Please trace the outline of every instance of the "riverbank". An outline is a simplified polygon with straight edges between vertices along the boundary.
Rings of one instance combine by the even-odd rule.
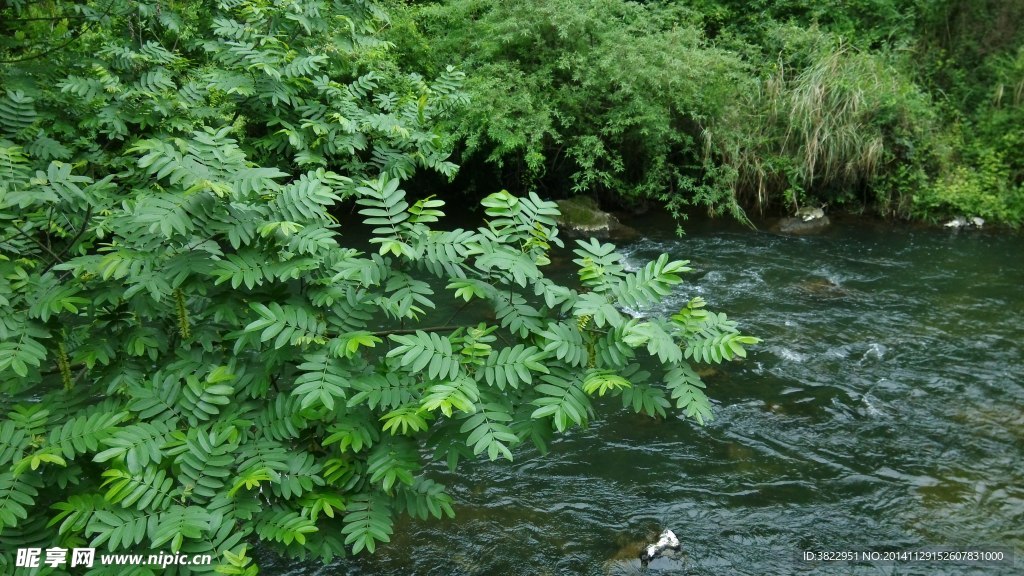
[[[436,74],[453,64],[466,72],[468,101],[452,125],[459,139],[453,159],[463,167],[456,188],[556,191],[560,194],[583,193],[604,199],[660,201],[677,210],[696,205],[722,213],[773,211],[827,203],[832,207],[942,223],[962,214],[1013,227],[1024,223],[1024,59],[1021,3],[972,0],[907,3],[879,0],[843,5],[769,0],[754,9],[740,0],[713,0],[692,4],[603,0],[590,3],[480,0],[444,0],[435,2],[392,5],[392,23],[387,32],[407,67]]]

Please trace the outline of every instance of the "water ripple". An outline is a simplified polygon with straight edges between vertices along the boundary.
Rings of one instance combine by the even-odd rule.
[[[267,565],[266,574],[510,574],[637,574],[639,549],[665,527],[673,527],[687,549],[686,561],[650,573],[727,574],[1018,574],[1021,568],[926,565],[816,564],[796,560],[798,550],[893,549],[940,545],[1008,546],[1024,559],[1024,359],[1024,261],[1006,256],[1024,253],[1024,238],[992,235],[950,235],[940,230],[898,231],[886,226],[836,227],[821,237],[791,238],[737,230],[703,230],[695,224],[683,240],[659,231],[623,249],[632,269],[662,252],[693,261],[694,273],[655,310],[672,313],[697,293],[741,322],[742,329],[765,339],[744,362],[730,365],[708,380],[718,418],[704,428],[683,419],[652,420],[614,409],[591,426],[554,442],[547,457],[520,450],[515,464],[471,462],[454,475],[439,467],[429,474],[447,485],[459,504],[455,521],[400,520],[392,543],[371,557],[340,561],[328,567]]]

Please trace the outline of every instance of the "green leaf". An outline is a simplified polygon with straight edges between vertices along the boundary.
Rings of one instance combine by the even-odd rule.
[[[404,335],[392,334],[388,337],[399,345],[388,352],[387,357],[392,358],[399,358],[400,366],[409,371],[415,373],[427,369],[427,378],[434,379],[454,380],[460,372],[460,362],[455,354],[450,340],[435,333],[427,333],[419,330],[413,335]]]
[[[571,366],[581,367],[587,364],[589,359],[589,352],[583,342],[583,337],[577,325],[570,325],[560,322],[548,324],[547,329],[538,334],[546,340],[544,351]]]
[[[110,503],[98,494],[92,494],[78,495],[70,495],[66,501],[56,503],[51,508],[59,513],[48,522],[47,526],[51,527],[59,523],[58,534],[70,533],[83,531],[96,511],[110,509]]]
[[[214,284],[219,285],[228,281],[233,289],[237,289],[243,285],[250,290],[257,286],[263,285],[266,272],[266,263],[262,254],[255,250],[245,250],[235,254],[227,254],[224,260],[218,261],[214,269],[214,273],[217,277]]]
[[[199,422],[209,420],[218,416],[225,407],[230,405],[234,397],[234,388],[226,384],[203,382],[194,376],[188,376],[180,398],[180,406],[186,411],[186,417],[193,426]]]
[[[29,511],[35,504],[35,499],[38,495],[38,491],[27,478],[7,473],[0,473],[0,533],[7,527],[15,527],[23,520],[27,520]]]
[[[347,395],[346,389],[350,387],[349,381],[351,377],[350,373],[345,369],[342,361],[322,353],[304,355],[305,362],[297,367],[303,372],[295,381],[296,386],[291,394],[302,397],[301,408],[307,408],[316,405],[322,406],[329,410],[333,410],[335,406],[335,398],[345,399]]]
[[[377,444],[370,450],[367,460],[367,471],[370,475],[370,482],[380,484],[385,493],[390,493],[393,486],[399,482],[406,485],[411,485],[415,474],[421,467],[418,454],[414,445],[410,441],[398,438],[384,443]]]
[[[251,333],[260,331],[260,342],[266,342],[276,337],[274,348],[278,349],[288,344],[295,346],[300,346],[311,343],[323,344],[327,341],[323,337],[326,327],[323,321],[312,310],[302,307],[288,305],[282,306],[274,302],[267,306],[260,303],[251,303],[249,307],[259,315],[260,319],[253,321],[244,328],[244,332]]]
[[[159,548],[169,542],[171,553],[178,553],[182,546],[185,538],[196,539],[202,537],[203,533],[210,530],[214,517],[204,509],[196,506],[190,506],[186,507],[173,505],[166,511],[159,514],[151,541],[154,548]]]
[[[550,417],[556,430],[563,432],[574,423],[581,426],[586,425],[592,410],[590,401],[580,386],[578,379],[560,371],[540,377],[543,383],[536,386],[535,390],[539,397],[530,403],[538,407],[531,413],[531,418],[538,419]]]
[[[55,464],[61,467],[67,467],[67,463],[65,459],[44,449],[34,453],[28,454],[12,466],[11,471],[15,476],[19,476],[29,470],[36,471],[45,463]]]
[[[404,503],[406,512],[411,516],[425,520],[432,516],[439,519],[443,516],[454,518],[455,514],[452,506],[453,500],[445,491],[444,486],[429,479],[417,477],[413,485],[408,487],[403,485],[398,494],[399,500]]]
[[[241,489],[251,490],[260,486],[262,482],[271,482],[277,475],[265,468],[258,468],[250,467],[243,473],[236,476],[234,485],[228,492],[228,496],[232,497]]]
[[[712,419],[711,406],[710,401],[703,391],[705,385],[689,365],[682,363],[672,368],[665,376],[665,385],[671,394],[671,398],[675,400],[677,408],[684,410],[686,415],[695,419],[698,423],[703,424]]]
[[[515,346],[504,348],[499,351],[490,353],[485,361],[484,374],[485,381],[490,385],[494,386],[503,391],[506,386],[517,389],[521,384],[530,385],[533,381],[533,373],[550,373],[544,362],[546,354],[534,346],[525,346],[520,343]]]
[[[476,412],[475,402],[479,399],[479,393],[474,379],[465,376],[461,376],[450,382],[443,382],[430,385],[421,401],[421,409],[428,412],[439,410],[447,417],[451,417],[453,409],[468,413]]]
[[[637,413],[643,412],[650,416],[655,416],[666,417],[666,409],[671,406],[663,391],[657,388],[646,385],[635,385],[622,391],[622,398],[623,406],[627,408],[631,408]]]
[[[22,333],[17,341],[0,342],[0,374],[9,368],[19,377],[28,377],[28,366],[39,367],[41,362],[46,359],[47,354],[46,350],[41,344],[26,333]]]
[[[25,449],[29,447],[29,443],[30,433],[13,421],[9,420],[4,422],[0,423],[0,466],[3,466],[13,461],[20,460],[24,453]],[[74,454],[67,456],[70,458]]]
[[[606,292],[615,286],[624,276],[623,257],[615,251],[615,246],[611,244],[603,244],[593,237],[589,241],[577,240],[578,247],[574,252],[578,258],[572,261],[579,266],[579,278],[583,285],[598,293]]]
[[[67,420],[62,426],[52,428],[49,438],[49,444],[66,458],[71,459],[81,454],[96,451],[104,440],[108,438],[119,429],[118,425],[127,419],[129,415],[127,412],[101,412],[79,416]]]
[[[96,462],[105,462],[114,458],[125,463],[129,471],[133,473],[140,473],[152,463],[159,463],[163,457],[161,448],[167,441],[169,435],[170,427],[165,423],[158,422],[154,423],[140,423],[118,429],[108,436],[104,437],[100,442],[110,448],[96,454],[92,459]]]
[[[339,347],[344,349],[345,357],[351,357],[357,354],[360,347],[373,348],[379,343],[384,342],[380,338],[367,331],[359,331],[338,335]]]
[[[311,519],[302,516],[296,512],[276,507],[263,513],[257,523],[256,530],[261,539],[275,541],[287,545],[293,542],[300,544],[306,544],[306,535],[317,532],[318,528]]]
[[[624,321],[623,315],[610,302],[606,296],[598,293],[588,293],[580,295],[574,306],[574,310],[573,314],[578,317],[590,317],[595,327],[602,328],[607,325],[614,327],[618,327],[622,325]]]
[[[4,97],[0,97],[0,134],[11,135],[21,131],[35,123],[37,114],[34,104],[34,99],[20,90],[7,90]]]
[[[604,396],[607,391],[618,391],[630,388],[632,385],[628,380],[610,371],[598,370],[589,370],[584,377],[582,387],[584,392],[591,395],[596,392],[600,396]]]
[[[372,446],[379,438],[379,433],[376,427],[362,419],[354,418],[350,421],[340,422],[334,424],[328,429],[329,435],[323,440],[322,445],[326,447],[336,443],[340,452],[350,451],[357,453]]]
[[[419,386],[416,380],[411,376],[403,373],[390,372],[385,375],[374,373],[361,375],[351,381],[352,387],[360,391],[349,399],[348,404],[351,407],[365,404],[373,410],[379,406],[385,408],[396,408],[405,406],[419,396]]]
[[[200,428],[191,428],[187,433],[175,432],[176,436],[180,439],[180,444],[167,452],[176,455],[175,462],[179,467],[181,472],[179,478],[185,482],[185,489],[196,502],[207,502],[215,498],[233,477],[234,453],[238,446],[238,440],[231,441],[232,430],[213,431]]]
[[[385,432],[390,431],[392,435],[398,434],[400,428],[402,436],[408,434],[410,430],[415,433],[416,432],[424,431],[429,427],[421,408],[405,407],[389,412],[379,419],[384,422],[382,429]]]
[[[667,254],[662,254],[657,260],[649,263],[635,273],[625,275],[613,288],[612,292],[621,304],[630,308],[639,308],[655,304],[671,293],[672,287],[679,284],[682,280],[679,274],[690,271],[687,261],[670,261]]]
[[[652,321],[639,322],[632,320],[625,324],[623,336],[623,342],[633,348],[637,348],[645,345],[649,353],[656,356],[663,363],[671,363],[681,361],[683,357],[683,352],[670,334],[666,332],[662,324]]]
[[[89,519],[84,532],[86,537],[96,535],[89,543],[90,547],[97,548],[106,542],[108,550],[112,552],[121,549],[129,549],[140,544],[147,535],[148,517],[124,508],[115,508],[107,510],[96,509]]]
[[[471,279],[453,281],[447,285],[445,289],[455,289],[455,298],[460,298],[467,302],[474,298],[486,298],[491,291],[489,286],[485,283]]]
[[[346,535],[345,544],[352,546],[352,553],[357,554],[364,549],[372,553],[376,550],[376,542],[389,542],[393,529],[393,524],[391,512],[384,498],[376,495],[358,494],[350,500],[344,519],[342,534]]]
[[[101,475],[105,479],[102,485],[108,489],[103,498],[113,504],[120,504],[125,507],[135,505],[138,510],[142,511],[146,510],[155,511],[164,509],[175,497],[181,491],[173,489],[174,479],[166,476],[165,471],[154,468],[147,468],[143,473],[135,474],[117,469],[106,470]]]
[[[495,403],[489,403],[480,407],[478,412],[469,416],[463,423],[459,429],[460,433],[468,433],[465,444],[473,448],[474,455],[478,455],[486,451],[490,460],[495,461],[499,455],[512,462],[513,458],[510,447],[517,445],[520,441],[508,424],[513,421],[513,417],[505,406]]]

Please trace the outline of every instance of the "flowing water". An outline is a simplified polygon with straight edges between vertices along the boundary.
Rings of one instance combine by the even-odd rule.
[[[1022,574],[1024,564],[1024,237],[842,222],[817,237],[784,237],[742,229],[688,225],[688,236],[675,238],[670,225],[645,224],[645,239],[622,246],[631,263],[638,265],[662,252],[694,261],[689,283],[664,303],[664,312],[674,311],[696,294],[764,340],[745,361],[732,363],[707,379],[717,419],[703,427],[677,417],[659,421],[636,416],[608,402],[588,430],[576,430],[555,442],[546,458],[528,450],[518,452],[516,463],[471,462],[452,475],[442,468],[430,473],[448,486],[457,503],[455,520],[398,521],[392,543],[371,554],[325,566],[270,564],[263,573],[298,575],[464,575],[639,574],[639,544],[656,538],[661,528],[673,528],[687,552],[683,562],[653,562],[649,574]],[[939,562],[819,562],[802,560],[801,551],[877,551],[916,550],[936,546],[998,548],[1017,560],[983,564]]]

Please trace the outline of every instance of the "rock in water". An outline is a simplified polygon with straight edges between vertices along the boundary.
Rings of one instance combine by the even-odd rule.
[[[985,220],[977,216],[969,218],[966,218],[962,216],[959,216],[949,221],[944,224],[944,227],[954,229],[954,230],[963,228],[965,229],[973,227],[979,229],[983,227]]]
[[[681,545],[678,539],[671,530],[667,529],[661,533],[657,542],[648,546],[641,554],[640,558],[642,566],[645,566],[653,560],[663,556],[673,555],[681,551]]]
[[[827,216],[823,216],[809,220],[805,220],[800,216],[782,218],[777,225],[772,228],[775,231],[786,234],[810,234],[820,232],[830,225],[830,220]]]
[[[798,210],[796,216],[800,218],[805,222],[819,219],[824,217],[824,210],[820,207],[805,207]]]
[[[582,196],[577,196],[569,199],[557,201],[561,215],[559,219],[560,228],[569,236],[582,237],[590,237],[620,241],[632,240],[640,236],[637,231],[620,223],[615,216],[600,209],[593,199]]]

